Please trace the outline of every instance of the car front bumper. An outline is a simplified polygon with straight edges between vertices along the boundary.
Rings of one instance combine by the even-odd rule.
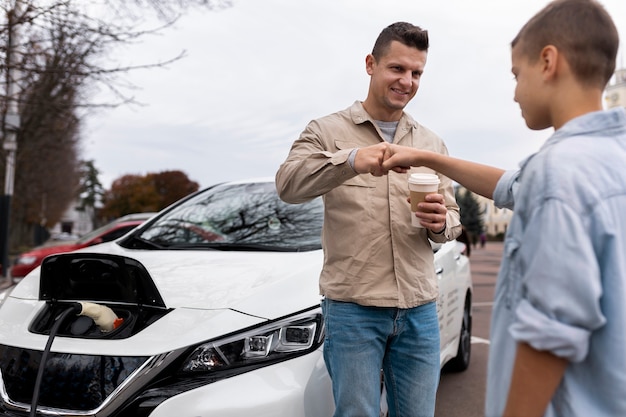
[[[113,415],[127,417],[147,416],[152,417],[193,417],[206,416],[235,417],[273,417],[281,415],[293,417],[331,417],[334,409],[330,380],[323,359],[321,347],[306,355],[207,384],[191,390],[176,394],[163,401],[151,402],[150,398],[138,399],[124,402],[123,408],[107,407],[94,412],[38,407],[38,415],[62,417],[66,416],[105,417]],[[23,417],[28,415],[30,405],[24,403],[10,404],[3,401],[0,405],[0,416],[9,417]],[[166,388],[162,393],[157,389],[151,392],[161,398],[168,393]],[[6,400],[4,388],[2,395]]]

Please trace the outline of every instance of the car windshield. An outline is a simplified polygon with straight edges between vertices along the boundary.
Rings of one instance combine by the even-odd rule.
[[[323,218],[323,205],[320,197],[303,204],[287,204],[279,199],[273,182],[255,182],[218,185],[198,194],[157,218],[146,228],[135,234],[131,239],[142,242],[147,247],[172,249],[201,248],[228,250],[258,250],[307,251],[321,248],[321,233]]]

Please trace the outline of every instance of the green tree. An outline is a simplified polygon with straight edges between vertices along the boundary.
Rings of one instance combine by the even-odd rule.
[[[97,227],[96,208],[101,202],[105,191],[99,179],[99,172],[93,160],[82,161],[81,167],[81,171],[79,191],[79,204],[77,209],[84,211],[90,215],[93,229]]]
[[[460,219],[462,224],[466,229],[473,243],[475,240],[484,230],[483,211],[479,203],[473,193],[462,187],[457,187],[455,191],[455,196],[460,209]]]

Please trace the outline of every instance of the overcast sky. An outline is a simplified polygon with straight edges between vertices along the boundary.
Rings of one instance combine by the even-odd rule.
[[[451,155],[509,169],[517,167],[520,160],[537,150],[553,130],[534,132],[527,129],[513,97],[514,82],[510,69],[510,41],[529,18],[548,3],[544,0],[233,0],[233,7],[222,11],[194,11],[178,21],[176,26],[127,50],[116,52],[115,59],[125,63],[139,64],[169,59],[184,49],[188,56],[168,67],[137,71],[125,78],[139,89],[131,93],[145,105],[104,110],[88,118],[84,127],[83,158],[94,160],[106,189],[116,179],[126,174],[140,174],[179,169],[203,187],[223,181],[273,175],[286,156],[292,143],[310,120],[344,108],[366,97],[369,79],[365,71],[365,58],[381,30],[394,21],[407,21],[427,29],[431,38],[428,60],[418,93],[406,109],[420,123],[434,131],[444,139]],[[603,3],[615,21],[622,39],[626,42],[626,0],[604,0]],[[626,49],[621,47],[617,66],[626,67]]]

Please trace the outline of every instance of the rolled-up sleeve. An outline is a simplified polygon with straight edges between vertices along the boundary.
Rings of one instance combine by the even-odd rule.
[[[493,200],[495,205],[500,208],[507,208],[512,210],[514,207],[514,199],[518,186],[518,179],[520,171],[516,170],[511,170],[509,171],[505,171],[497,183],[493,195]]]
[[[549,351],[572,362],[581,362],[587,355],[591,333],[607,323],[599,304],[602,294],[600,271],[589,236],[588,226],[582,214],[578,213],[564,202],[557,199],[549,199],[534,211],[523,236],[524,242],[529,243],[520,247],[520,262],[525,266],[515,314],[515,321],[509,329],[515,340],[527,343],[537,350]]]

